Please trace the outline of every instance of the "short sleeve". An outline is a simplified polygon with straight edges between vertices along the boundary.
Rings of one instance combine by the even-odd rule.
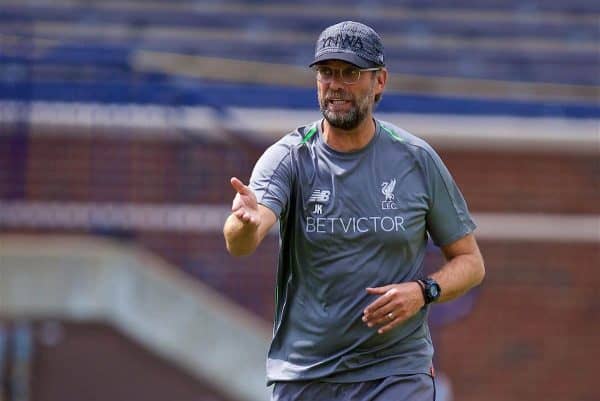
[[[450,244],[474,231],[476,226],[470,214],[465,200],[463,196],[451,175],[441,159],[433,149],[428,150],[425,157],[427,166],[426,171],[429,190],[429,210],[427,214],[427,229],[435,244],[441,246]]]
[[[250,180],[250,187],[254,192],[259,203],[271,209],[277,216],[281,216],[288,206],[291,191],[292,175],[290,152],[289,145],[279,142],[268,148],[258,160],[253,170]]]

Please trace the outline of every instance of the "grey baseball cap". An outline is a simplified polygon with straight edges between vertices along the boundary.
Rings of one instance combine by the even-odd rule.
[[[316,43],[314,59],[310,66],[326,60],[342,60],[353,64],[361,68],[366,68],[381,67],[385,66],[384,55],[384,47],[380,36],[370,27],[362,23],[351,21],[345,21],[326,28],[320,35]]]

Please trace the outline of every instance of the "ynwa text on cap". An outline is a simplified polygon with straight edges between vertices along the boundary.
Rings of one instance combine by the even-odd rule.
[[[321,45],[321,49],[332,47],[343,48],[349,48],[355,51],[356,50],[363,49],[363,45],[362,41],[360,37],[355,35],[341,34],[336,35],[327,37],[322,39]]]

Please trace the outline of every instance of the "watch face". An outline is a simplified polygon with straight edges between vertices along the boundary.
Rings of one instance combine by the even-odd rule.
[[[421,281],[423,284],[423,293],[426,300],[426,304],[428,304],[437,301],[441,293],[441,289],[438,283],[434,279],[428,278]]]
[[[430,299],[432,302],[437,300],[439,298],[440,294],[440,289],[439,284],[432,280],[429,283],[427,291]]]

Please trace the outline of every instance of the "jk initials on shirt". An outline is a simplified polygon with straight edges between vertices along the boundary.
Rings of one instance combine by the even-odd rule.
[[[314,210],[311,212],[314,214],[319,214],[319,215],[323,213],[323,205],[321,204],[315,204],[314,206]]]

